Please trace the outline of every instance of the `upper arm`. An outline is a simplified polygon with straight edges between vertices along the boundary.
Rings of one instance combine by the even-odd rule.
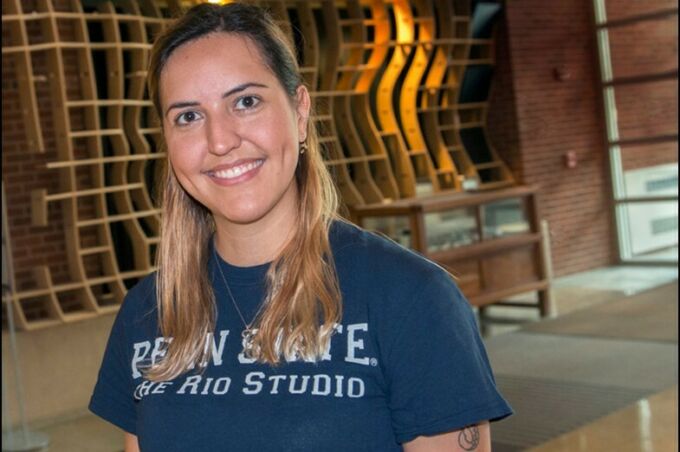
[[[488,422],[483,422],[475,425],[468,426],[462,429],[431,436],[419,436],[413,440],[403,444],[403,450],[406,452],[435,452],[444,451],[448,452],[467,451],[487,452],[491,450],[490,426]]]
[[[130,433],[125,432],[124,441],[124,448],[125,446],[124,452],[140,452],[137,436]]]
[[[89,406],[91,412],[127,432],[136,433],[137,404],[135,402],[135,388],[144,379],[135,359],[135,344],[142,346],[140,350],[151,347],[150,338],[154,332],[152,323],[153,317],[141,317],[153,308],[153,277],[147,277],[133,288],[129,290],[121,307],[117,314],[111,330]]]
[[[472,309],[449,277],[438,272],[430,278],[419,293],[412,297],[410,309],[399,324],[391,323],[391,327],[399,331],[398,338],[389,344],[389,349],[385,350],[383,363],[387,377],[392,424],[397,441],[405,444],[419,436],[433,437],[437,434],[477,423],[481,420],[496,420],[511,414],[511,409],[498,392]]]

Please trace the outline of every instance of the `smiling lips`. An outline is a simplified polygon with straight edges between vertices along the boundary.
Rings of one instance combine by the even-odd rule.
[[[248,175],[258,168],[264,163],[264,159],[258,159],[229,166],[228,168],[207,171],[206,174],[213,178],[225,181],[234,181]]]

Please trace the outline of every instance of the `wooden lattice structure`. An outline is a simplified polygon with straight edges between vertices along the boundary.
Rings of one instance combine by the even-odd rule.
[[[158,240],[159,212],[152,199],[153,180],[165,155],[159,151],[160,128],[144,86],[151,40],[180,10],[194,2],[144,0],[80,1],[39,0],[33,1],[3,0],[3,45],[3,64],[13,64],[29,148],[44,151],[45,141],[35,83],[48,83],[58,159],[46,164],[59,181],[59,190],[36,189],[32,196],[32,217],[35,225],[47,224],[49,205],[57,205],[63,217],[67,261],[53,264],[67,266],[70,281],[53,282],[51,265],[32,268],[35,287],[14,292],[3,301],[13,303],[20,328],[32,329],[116,311],[129,287],[153,269],[153,257]],[[297,44],[302,70],[317,108],[312,118],[320,131],[325,158],[347,206],[382,203],[443,190],[460,191],[464,179],[474,180],[481,189],[513,185],[511,174],[488,143],[482,156],[465,140],[465,129],[485,130],[487,102],[458,102],[468,67],[493,64],[493,40],[473,36],[471,1],[458,0],[385,0],[305,1],[283,0],[255,2],[267,7]],[[38,59],[47,70],[35,70]]]

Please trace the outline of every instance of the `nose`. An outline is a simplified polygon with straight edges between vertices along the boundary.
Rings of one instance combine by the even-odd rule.
[[[207,137],[208,151],[215,155],[226,155],[241,144],[241,138],[235,124],[227,118],[223,117],[214,117],[207,120]]]

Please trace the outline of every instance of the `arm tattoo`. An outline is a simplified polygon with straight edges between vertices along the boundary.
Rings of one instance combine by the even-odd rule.
[[[480,436],[479,429],[476,425],[472,425],[465,428],[461,430],[458,436],[458,443],[461,448],[466,451],[472,451],[476,450],[480,442]]]

